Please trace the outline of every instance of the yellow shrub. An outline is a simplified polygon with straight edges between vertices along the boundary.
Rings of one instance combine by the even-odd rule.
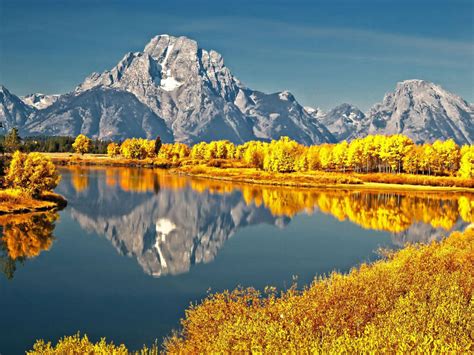
[[[56,187],[60,180],[60,177],[51,159],[39,153],[32,153],[26,154],[16,151],[13,156],[10,166],[7,172],[6,179],[7,184],[12,187],[21,189],[35,196],[43,192],[52,190]]]
[[[92,143],[90,139],[86,136],[82,134],[81,134],[76,137],[76,138],[72,146],[76,153],[80,153],[81,155],[90,151],[91,143]]]
[[[389,260],[381,261],[352,270],[347,276],[336,273],[325,279],[318,279],[309,287],[299,292],[295,287],[283,292],[279,296],[270,288],[265,296],[253,289],[243,289],[211,295],[200,304],[189,308],[182,323],[182,330],[165,341],[166,351],[172,353],[245,352],[283,353],[288,352],[344,353],[415,352],[423,353],[442,352],[466,353],[474,351],[472,336],[474,307],[473,297],[474,285],[474,229],[469,229],[464,234],[457,232],[441,242],[423,246],[410,246],[389,256]]]
[[[145,346],[138,351],[129,351],[124,344],[116,345],[112,342],[108,343],[104,337],[99,342],[91,342],[85,334],[82,338],[79,333],[78,333],[72,336],[66,336],[60,339],[57,344],[53,346],[50,341],[47,343],[42,340],[38,340],[34,345],[32,350],[25,352],[29,355],[52,355],[75,354],[88,354],[107,355],[111,354],[116,355],[140,354],[141,355],[157,355],[160,353],[156,343],[149,348]]]
[[[458,173],[460,177],[467,178],[474,178],[474,145],[468,146],[467,145],[462,147],[461,152],[461,156],[459,173]]]
[[[107,154],[111,157],[115,157],[119,155],[120,155],[120,146],[116,143],[109,143],[107,147]]]

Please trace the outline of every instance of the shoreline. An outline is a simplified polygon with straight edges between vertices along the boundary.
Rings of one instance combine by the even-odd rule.
[[[344,183],[338,184],[321,184],[281,182],[274,182],[262,180],[255,180],[237,177],[218,176],[203,174],[195,174],[179,170],[179,168],[174,168],[170,169],[162,169],[167,171],[172,174],[191,177],[201,179],[208,179],[229,182],[241,183],[264,186],[283,187],[290,188],[319,189],[317,190],[325,189],[332,190],[336,189],[349,190],[371,190],[378,191],[382,190],[413,191],[439,192],[468,193],[474,193],[474,188],[442,186],[420,185],[400,184],[396,184],[369,182],[364,182],[357,184]]]
[[[428,191],[437,192],[451,192],[455,193],[462,192],[474,193],[474,187],[425,185],[421,184],[373,182],[363,180],[364,174],[356,174],[318,171],[301,173],[270,173],[252,168],[241,168],[237,167],[227,168],[219,168],[206,165],[194,165],[174,166],[171,161],[146,159],[142,160],[117,158],[112,158],[106,155],[90,155],[78,156],[71,153],[42,153],[50,157],[55,164],[62,166],[88,166],[150,168],[163,169],[173,174],[198,178],[258,185],[322,189],[330,189],[341,188],[349,190],[355,190],[359,189],[370,190]],[[381,173],[377,175],[389,178],[398,175]],[[328,180],[336,180],[338,179],[348,180],[345,182],[328,182]],[[423,179],[424,175],[408,175]],[[428,177],[432,179],[442,179],[446,177]],[[247,176],[255,172],[257,177]]]
[[[0,216],[16,215],[40,212],[55,211],[64,209],[67,205],[67,200],[61,195],[53,192],[49,192],[42,195],[40,199],[22,196],[21,198],[22,202],[18,202],[16,197],[12,196],[10,200],[0,201]],[[5,194],[4,190],[0,190],[0,198],[2,193]]]

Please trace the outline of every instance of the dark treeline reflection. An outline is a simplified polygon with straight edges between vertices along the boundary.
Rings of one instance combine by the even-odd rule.
[[[440,238],[453,230],[463,229],[466,225],[474,221],[474,200],[472,194],[351,190],[320,190],[274,187],[232,183],[214,180],[196,179],[173,175],[159,170],[130,168],[72,167],[63,170],[64,179],[58,191],[69,199],[70,213],[83,229],[104,236],[111,241],[119,253],[136,258],[145,272],[156,277],[168,274],[178,274],[188,271],[192,264],[212,261],[227,239],[240,228],[264,223],[283,228],[298,214],[324,213],[342,221],[346,220],[366,229],[390,232],[394,243],[401,246],[407,242],[425,242]]]
[[[53,232],[55,226],[55,222],[58,218],[58,214],[54,212],[17,215],[0,216],[0,268],[4,275],[9,279],[13,278],[18,264],[22,264],[28,259],[36,257],[42,252],[51,248],[54,239]]]

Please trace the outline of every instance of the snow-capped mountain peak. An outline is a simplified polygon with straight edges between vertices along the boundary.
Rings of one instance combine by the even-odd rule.
[[[99,86],[104,86],[127,91],[133,94],[143,103],[152,109],[155,114],[163,118],[174,133],[176,140],[191,143],[203,140],[226,139],[237,142],[241,142],[252,139],[278,139],[282,134],[306,143],[325,142],[334,140],[331,134],[305,112],[290,92],[285,91],[275,94],[266,94],[246,88],[225,65],[222,55],[214,50],[207,50],[199,47],[196,41],[183,36],[158,35],[152,38],[146,45],[143,52],[127,54],[114,68],[101,74],[92,74],[78,87],[77,93]]]
[[[50,95],[39,93],[35,93],[24,96],[22,96],[21,99],[24,103],[39,110],[44,109],[50,106],[55,102],[57,101],[60,96],[60,95],[56,94]]]
[[[400,82],[396,86],[395,91],[387,94],[381,103],[374,105],[368,114],[369,124],[366,132],[373,134],[394,134],[403,133],[417,142],[431,142],[437,139],[445,139],[452,138],[459,144],[472,144],[474,140],[474,113],[471,105],[460,97],[447,91],[440,86],[424,80],[413,79]]]
[[[27,105],[17,96],[11,93],[7,88],[0,84],[0,123],[2,123],[0,129],[0,133],[4,133],[8,131],[13,128],[17,128],[21,129],[23,127],[31,113],[35,110],[33,108]]]
[[[428,81],[416,79],[402,81],[366,114],[351,104],[342,104],[325,113],[320,108],[302,107],[288,90],[267,94],[247,87],[233,75],[219,52],[201,48],[195,40],[183,36],[177,37],[164,34],[153,37],[140,52],[129,52],[119,60],[116,66],[101,73],[92,73],[73,92],[61,95],[33,94],[20,98],[12,94],[4,87],[0,85],[0,120],[3,132],[17,126],[23,134],[75,135],[82,133],[101,139],[121,139],[134,136],[149,137],[160,135],[168,140],[172,139],[191,144],[201,141],[225,139],[238,143],[255,139],[270,140],[286,136],[305,144],[315,144],[352,139],[370,134],[405,134],[417,142],[431,142],[436,139],[453,139],[459,144],[474,143],[474,107],[461,98]]]

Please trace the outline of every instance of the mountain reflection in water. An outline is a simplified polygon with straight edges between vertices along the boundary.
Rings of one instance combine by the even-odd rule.
[[[341,221],[348,220],[364,228],[391,232],[394,243],[402,247],[406,242],[427,242],[440,238],[453,230],[458,230],[473,222],[474,200],[471,194],[350,190],[321,190],[260,186],[178,176],[159,170],[130,168],[72,167],[63,170],[64,180],[58,192],[65,195],[69,202],[71,215],[85,230],[106,236],[121,254],[136,258],[145,272],[156,277],[169,274],[174,275],[187,272],[193,264],[211,262],[223,245],[239,228],[264,223],[284,228],[297,213],[320,213],[329,214]]]

